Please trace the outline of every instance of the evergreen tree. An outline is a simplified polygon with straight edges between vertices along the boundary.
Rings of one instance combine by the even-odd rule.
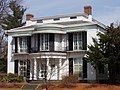
[[[114,26],[112,23],[111,26],[107,28],[105,33],[99,33],[98,35],[99,39],[98,40],[94,39],[93,40],[94,44],[89,46],[88,45],[89,51],[87,52],[86,59],[92,63],[92,66],[93,64],[95,68],[98,68],[99,63],[102,63],[103,65],[107,64],[108,66],[109,74],[108,72],[109,76],[109,80],[111,83],[115,83],[117,78],[116,79],[118,72],[120,75],[119,71],[120,73],[120,66],[119,68],[120,62],[120,26],[114,27]],[[97,71],[97,69],[95,70]],[[97,73],[99,72],[95,72]]]
[[[7,30],[11,30],[9,29],[20,27],[24,25],[25,23],[26,22],[22,22],[24,13],[26,11],[26,7],[25,9],[22,5],[19,4],[21,3],[16,0],[11,0],[13,1],[10,1],[9,5],[10,11],[7,15],[7,16],[3,18],[3,24],[2,25],[3,29]]]
[[[6,37],[7,38],[5,33],[4,30],[11,30],[9,29],[20,27],[24,25],[26,23],[22,22],[24,13],[26,10],[21,4],[20,4],[22,0],[10,0],[12,1],[7,0],[0,0],[0,5],[1,5],[1,1],[3,1],[3,2],[7,8],[4,10],[4,12],[1,11],[3,9],[1,8],[2,6],[0,6],[0,11],[1,12],[3,13],[0,13],[0,23],[2,25],[2,29],[0,26],[0,73],[6,72],[7,68],[6,70],[7,64],[7,58],[6,49],[7,45],[7,41]],[[9,11],[8,9],[9,7]],[[7,2],[8,1],[10,2]]]

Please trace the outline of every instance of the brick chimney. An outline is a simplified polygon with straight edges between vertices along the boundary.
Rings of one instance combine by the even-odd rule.
[[[92,7],[90,6],[84,6],[84,14],[91,15],[92,15]]]
[[[32,14],[26,14],[26,21],[27,21],[34,17]]]

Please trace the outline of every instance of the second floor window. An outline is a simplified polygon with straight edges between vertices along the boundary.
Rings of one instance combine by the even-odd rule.
[[[49,34],[41,34],[40,37],[40,50],[49,50]]]
[[[20,48],[20,52],[26,52],[27,50],[27,37],[19,37],[19,42]]]
[[[74,33],[73,36],[73,48],[74,50],[78,50],[82,49],[82,33]]]

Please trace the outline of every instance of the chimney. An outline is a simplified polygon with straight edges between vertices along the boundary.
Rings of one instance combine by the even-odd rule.
[[[27,21],[34,17],[32,14],[26,14],[26,21]]]
[[[84,14],[91,15],[92,15],[92,7],[90,6],[84,6]]]

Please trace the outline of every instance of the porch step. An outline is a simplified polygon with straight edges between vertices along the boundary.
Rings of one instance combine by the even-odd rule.
[[[36,80],[34,81],[30,81],[30,83],[23,86],[22,85],[22,90],[36,90],[36,88],[39,87],[37,86],[41,84],[42,86],[43,82],[42,80]],[[60,83],[60,81],[58,80],[51,80],[50,83]]]
[[[22,85],[22,90],[36,90],[37,86],[41,83],[42,83],[42,80],[37,80],[33,81],[30,81],[29,84],[27,84],[23,86]]]
[[[34,80],[36,81],[31,81],[30,84],[40,84],[44,82],[41,80]]]
[[[38,85],[39,84],[27,84],[23,86],[22,89],[23,90],[36,90],[36,89]]]

